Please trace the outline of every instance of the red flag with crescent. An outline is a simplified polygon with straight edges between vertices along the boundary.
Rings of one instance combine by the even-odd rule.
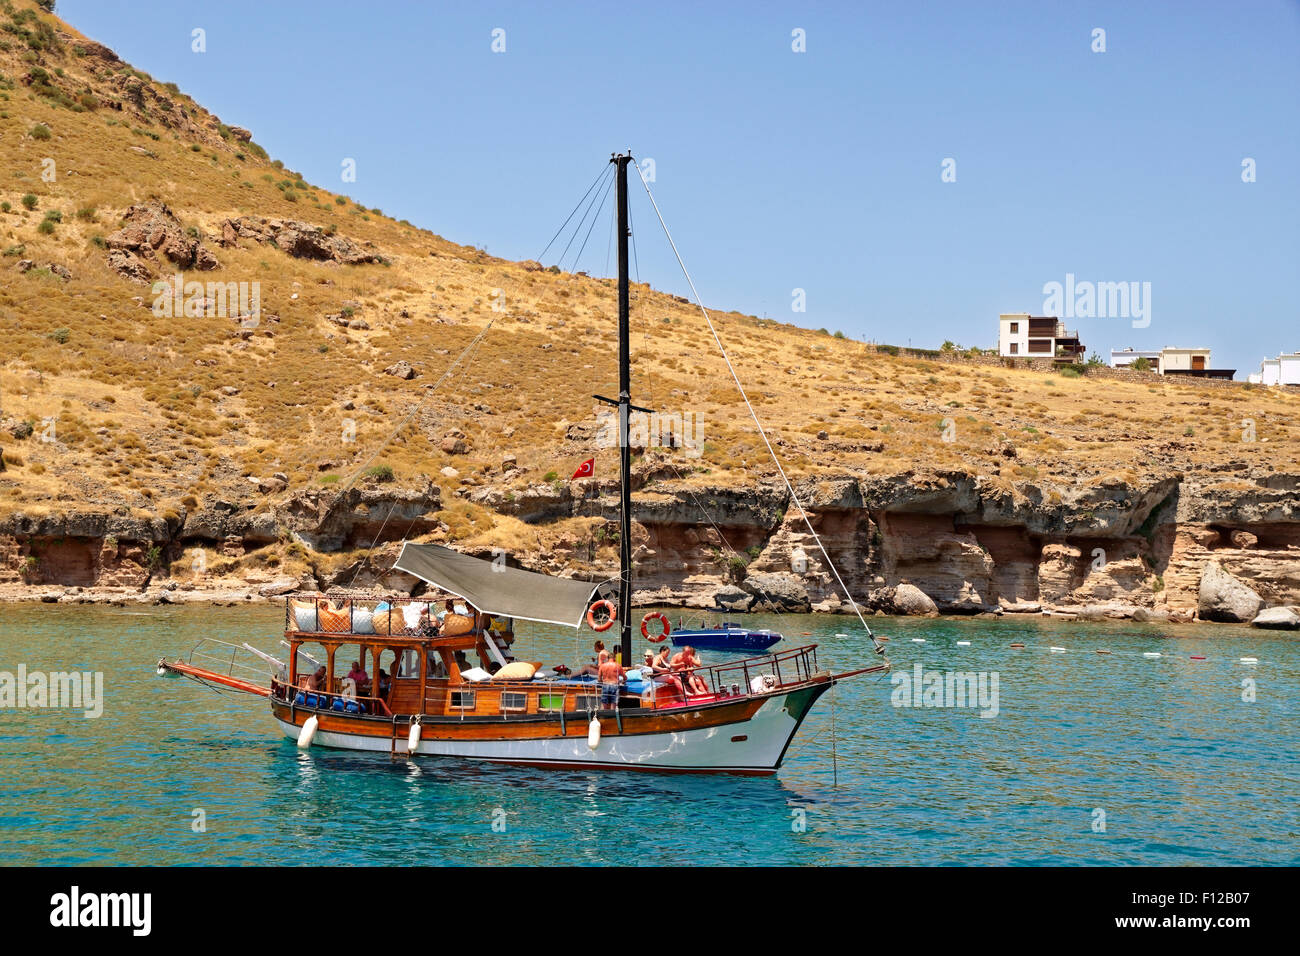
[[[571,480],[586,477],[590,477],[594,475],[594,457],[583,462],[573,474]]]

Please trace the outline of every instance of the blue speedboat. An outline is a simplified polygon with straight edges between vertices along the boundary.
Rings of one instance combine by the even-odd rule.
[[[671,631],[672,644],[679,647],[689,645],[699,649],[747,651],[763,651],[782,640],[783,634],[767,629],[754,629],[729,621],[717,627],[681,628]]]

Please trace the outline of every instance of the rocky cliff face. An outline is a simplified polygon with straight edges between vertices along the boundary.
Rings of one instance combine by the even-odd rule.
[[[1229,483],[1214,475],[1163,475],[1135,485],[1113,480],[1094,487],[1013,486],[959,472],[908,472],[885,477],[836,476],[802,480],[796,488],[806,519],[778,480],[764,479],[747,488],[719,487],[640,476],[634,497],[638,603],[663,603],[705,608],[846,611],[848,604],[812,532],[819,537],[849,592],[868,609],[896,613],[957,613],[1054,611],[1097,617],[1250,620],[1259,609],[1300,605],[1300,474],[1238,472]],[[72,512],[60,517],[14,515],[0,524],[0,583],[138,589],[165,587],[188,552],[208,549],[233,558],[258,550],[302,558],[296,572],[273,557],[264,575],[243,576],[244,586],[284,580],[286,585],[417,587],[418,581],[385,573],[402,539],[443,540],[447,527],[436,517],[444,503],[435,484],[409,490],[373,484],[339,492],[314,489],[259,506],[227,501],[205,502],[183,515],[145,516]],[[484,484],[470,493],[477,504],[544,530],[576,516],[617,527],[617,489],[606,481],[540,484],[519,493]],[[611,573],[610,553],[561,536],[546,546],[514,551],[519,564],[554,573],[583,570]],[[314,557],[379,549],[328,570]]]

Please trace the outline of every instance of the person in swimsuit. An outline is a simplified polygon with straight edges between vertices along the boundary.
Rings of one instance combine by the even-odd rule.
[[[599,669],[610,656],[602,640],[596,640],[594,644],[594,649],[597,655],[595,664],[589,663],[574,671],[572,676],[577,677],[588,674],[595,676],[599,676]]]
[[[643,673],[647,671],[652,675],[655,682],[664,684],[674,689],[677,695],[684,699],[685,692],[681,681],[673,671],[669,659],[668,646],[663,646],[656,655],[650,648],[646,650],[646,662],[642,669]]]
[[[682,651],[672,657],[671,664],[672,668],[679,673],[692,694],[702,695],[709,693],[707,684],[695,673],[695,669],[702,666],[702,661],[696,656],[693,646],[685,646]]]
[[[616,662],[612,656],[608,656],[599,664],[598,678],[601,689],[601,709],[608,709],[617,707],[621,683],[624,672],[622,667]]]

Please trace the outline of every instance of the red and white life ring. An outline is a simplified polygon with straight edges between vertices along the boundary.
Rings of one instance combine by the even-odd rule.
[[[600,600],[593,603],[589,608],[587,615],[587,623],[594,631],[601,632],[608,630],[614,623],[617,617],[617,607],[609,600]],[[599,608],[605,610],[608,616],[604,622],[599,624],[596,621],[596,613]]]
[[[659,612],[652,612],[646,614],[643,618],[641,624],[641,632],[643,637],[655,643],[661,642],[671,634],[671,626],[667,617],[663,614]],[[662,627],[662,632],[657,636],[650,636],[648,629],[648,623],[652,620],[660,620]]]

